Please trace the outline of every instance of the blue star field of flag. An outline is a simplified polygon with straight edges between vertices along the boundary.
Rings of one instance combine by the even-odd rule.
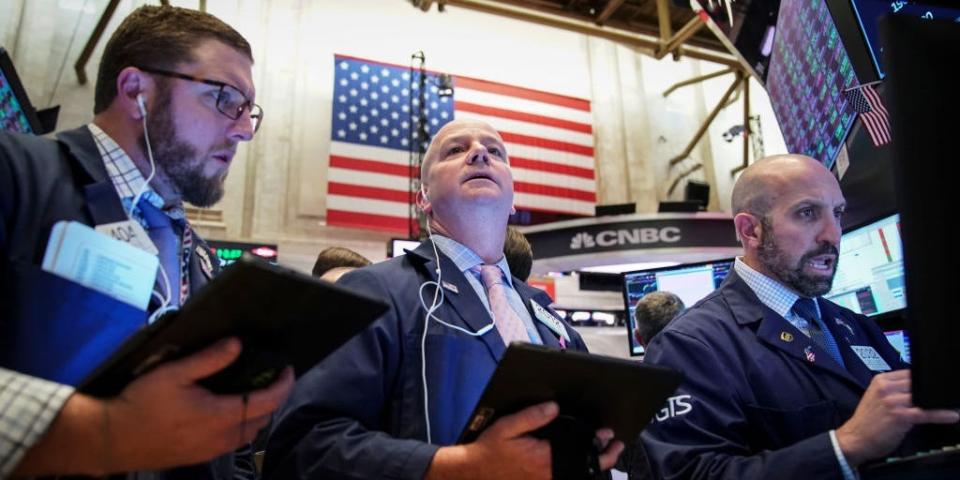
[[[437,92],[438,79],[436,74],[427,73],[425,80],[425,103],[421,106],[420,73],[406,68],[380,64],[343,57],[336,57],[333,99],[332,141],[346,142],[363,145],[409,151],[412,140],[422,141],[424,150],[432,133],[454,118],[454,107],[452,97],[438,97]],[[428,138],[418,139],[410,133],[415,129],[422,111],[426,114]]]
[[[860,88],[855,88],[845,92],[848,100],[854,110],[859,113],[867,113],[872,111],[872,108],[869,102],[863,94]]]

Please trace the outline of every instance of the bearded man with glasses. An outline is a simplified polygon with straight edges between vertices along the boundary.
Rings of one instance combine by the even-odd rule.
[[[142,6],[125,19],[107,43],[99,66],[93,122],[58,134],[54,140],[0,131],[0,400],[0,477],[63,474],[103,475],[131,471],[134,478],[235,478],[234,461],[229,452],[251,440],[290,391],[294,380],[289,368],[271,387],[241,395],[216,395],[194,383],[230,365],[242,348],[237,339],[228,339],[193,355],[160,365],[132,382],[116,398],[96,398],[73,391],[72,387],[39,378],[31,363],[22,361],[26,343],[43,345],[45,337],[70,337],[55,348],[34,350],[73,362],[65,350],[89,348],[98,335],[120,326],[136,330],[161,312],[179,307],[217,272],[216,257],[191,228],[182,208],[185,201],[205,208],[222,199],[225,179],[240,142],[250,141],[262,123],[263,111],[255,102],[250,45],[238,32],[210,14],[180,8]],[[56,276],[40,268],[54,225],[67,220],[110,232],[120,226],[134,237],[131,244],[157,255],[160,266],[147,312],[133,312],[112,298]]]

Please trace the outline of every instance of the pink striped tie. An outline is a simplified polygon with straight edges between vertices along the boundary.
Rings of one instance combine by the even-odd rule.
[[[493,314],[496,327],[506,346],[515,341],[529,342],[530,340],[522,321],[509,304],[503,282],[502,272],[497,265],[480,265],[481,279],[487,291],[488,300]]]

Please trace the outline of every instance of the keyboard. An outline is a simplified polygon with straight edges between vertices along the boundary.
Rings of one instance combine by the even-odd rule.
[[[960,479],[960,444],[956,444],[926,451],[903,457],[890,457],[883,461],[865,466],[860,470],[861,480],[887,480],[908,478],[912,480]]]

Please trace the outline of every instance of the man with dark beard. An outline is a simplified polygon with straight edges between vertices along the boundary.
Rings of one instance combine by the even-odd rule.
[[[817,161],[804,156],[786,155],[759,160],[744,171],[733,189],[734,225],[745,252],[719,289],[677,318],[649,344],[645,362],[677,368],[686,374],[683,384],[642,436],[654,469],[664,478],[785,479],[851,479],[860,465],[893,452],[916,423],[957,423],[957,411],[923,411],[911,405],[909,371],[873,321],[819,297],[830,290],[837,263],[845,201],[835,177]]]
[[[0,132],[0,368],[0,396],[0,478],[15,475],[79,474],[96,475],[135,471],[135,478],[233,478],[233,458],[224,454],[251,440],[293,387],[289,369],[270,387],[243,395],[216,395],[194,383],[228,366],[241,352],[237,339],[227,339],[200,352],[156,367],[126,387],[117,397],[102,399],[75,392],[72,387],[36,378],[34,365],[13,354],[35,344],[37,351],[71,364],[79,360],[65,353],[95,350],[108,354],[123,337],[102,341],[108,332],[136,330],[146,324],[151,313],[180,306],[216,273],[215,257],[190,227],[183,212],[183,201],[206,207],[222,198],[224,179],[239,142],[251,140],[263,114],[254,101],[251,46],[239,33],[212,15],[182,8],[145,6],[128,15],[107,43],[99,66],[93,123],[60,133],[53,139]],[[119,229],[132,234],[114,237],[157,255],[159,263],[154,293],[147,312],[45,271],[41,266],[54,223],[73,221],[111,234]]]

